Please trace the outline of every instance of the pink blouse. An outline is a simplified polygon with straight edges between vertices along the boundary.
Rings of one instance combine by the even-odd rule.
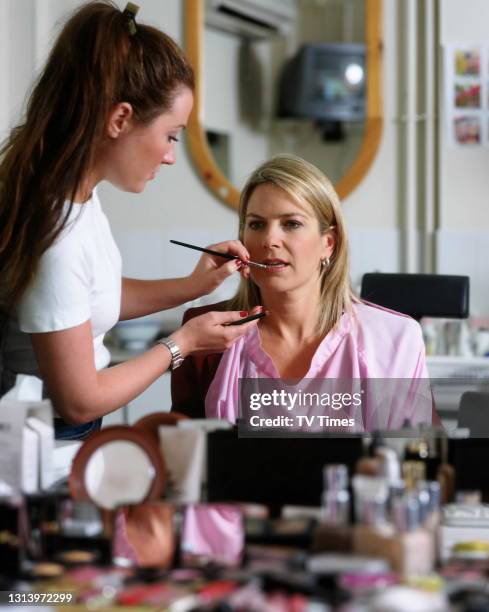
[[[337,327],[325,336],[314,354],[308,372],[302,381],[295,385],[285,385],[286,389],[304,392],[308,384],[318,385],[317,379],[347,380],[357,389],[361,381],[368,383],[368,401],[363,401],[360,407],[351,407],[346,410],[348,416],[353,418],[355,423],[351,431],[371,431],[375,429],[397,429],[407,422],[412,425],[432,422],[432,398],[425,358],[425,350],[420,326],[415,320],[407,316],[372,304],[360,303],[353,305],[353,312],[343,314]],[[270,357],[262,348],[258,327],[254,327],[249,333],[237,341],[223,355],[205,400],[206,417],[226,419],[234,423],[239,415],[238,389],[239,379],[271,378],[280,379],[280,375]],[[334,410],[324,409],[322,413],[337,416]]]

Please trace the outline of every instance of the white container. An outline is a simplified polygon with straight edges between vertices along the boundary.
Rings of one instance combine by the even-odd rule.
[[[130,350],[139,350],[147,348],[151,342],[155,339],[160,329],[161,321],[153,320],[131,320],[129,321],[120,321],[113,329],[113,333],[122,348]]]

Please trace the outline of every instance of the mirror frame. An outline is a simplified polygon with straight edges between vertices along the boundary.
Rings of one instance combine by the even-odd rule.
[[[207,188],[221,201],[235,210],[239,209],[239,191],[229,180],[218,166],[211,151],[203,125],[204,28],[205,18],[205,0],[185,0],[185,46],[186,54],[195,71],[195,79],[194,105],[187,127],[187,146],[196,169]],[[367,99],[364,136],[357,157],[344,176],[334,186],[340,198],[344,199],[355,189],[367,173],[377,153],[381,140],[383,125],[383,107],[382,84],[383,61],[382,12],[382,0],[366,0],[365,23],[365,34],[367,77]]]

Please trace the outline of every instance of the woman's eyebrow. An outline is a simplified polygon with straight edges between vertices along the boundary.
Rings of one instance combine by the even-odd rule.
[[[276,215],[277,218],[300,217],[306,218],[306,215],[303,214],[299,212],[296,212],[292,213],[286,213],[278,215]],[[256,213],[248,213],[247,212],[246,217],[252,217],[262,219],[266,218]]]

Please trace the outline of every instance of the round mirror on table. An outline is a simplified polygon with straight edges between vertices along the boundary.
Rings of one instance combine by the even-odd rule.
[[[382,131],[381,75],[382,71],[381,0],[216,0],[186,0],[186,51],[196,71],[195,105],[188,126],[188,146],[195,165],[204,183],[223,202],[234,208],[238,207],[240,190],[249,174],[262,162],[275,154],[285,152],[299,155],[319,167],[334,183],[340,197],[345,197],[361,182],[376,155]]]
[[[83,443],[74,459],[69,481],[70,491],[75,500],[90,501],[104,510],[112,510],[125,505],[142,503],[160,498],[165,488],[165,466],[157,444],[149,434],[124,426],[115,426],[106,428],[94,434]]]

